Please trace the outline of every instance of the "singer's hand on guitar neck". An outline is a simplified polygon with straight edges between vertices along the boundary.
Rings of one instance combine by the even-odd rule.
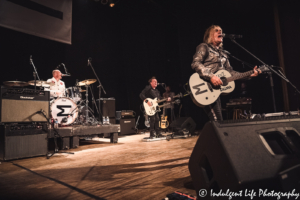
[[[249,75],[252,77],[254,77],[259,76],[257,75],[262,73],[260,69],[257,70],[257,66],[256,65],[253,69],[253,74]]]
[[[220,78],[214,75],[210,78],[212,79],[210,80],[213,85],[216,86],[222,85],[223,83]]]

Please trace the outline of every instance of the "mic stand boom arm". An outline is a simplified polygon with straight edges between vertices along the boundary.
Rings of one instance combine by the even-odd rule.
[[[32,55],[30,55],[30,64],[33,66],[34,70],[33,74],[35,82],[34,80],[35,85],[34,83],[35,93],[36,91],[36,78],[37,76],[39,81],[40,79],[38,75],[37,71],[32,59]]]
[[[272,96],[274,112],[276,112],[275,98],[274,93],[274,85],[272,75],[271,71],[272,72],[276,74],[288,83],[290,83],[293,88],[294,86],[294,88],[298,93],[299,94],[300,94],[299,90],[282,74],[280,74],[271,67],[265,63],[257,57],[242,46],[233,39],[235,38],[232,38],[231,41],[247,52],[249,54],[268,68],[271,72],[268,72],[269,78],[270,76],[270,81]]]
[[[99,83],[99,85],[97,86],[99,89],[99,100],[98,98],[99,102],[98,100],[99,113],[98,111],[99,115],[99,122],[101,122],[101,114],[102,116],[100,104],[101,92],[101,87],[103,90],[104,94],[106,94],[106,92],[99,79],[99,78],[96,73],[93,67],[91,62],[91,58],[89,58],[88,61],[88,67],[89,65],[92,69]]]

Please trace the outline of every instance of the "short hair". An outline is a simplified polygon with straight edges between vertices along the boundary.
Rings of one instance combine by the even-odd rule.
[[[55,75],[53,74],[57,71],[61,73],[60,70],[56,69],[52,71],[52,75]]]
[[[213,29],[214,30],[216,28],[220,28],[222,31],[222,28],[218,25],[211,25],[210,27],[206,29],[203,39],[203,42],[208,44],[212,44],[212,39],[211,34]],[[221,43],[220,46],[221,48],[223,45],[223,43]]]
[[[156,77],[154,76],[152,77],[147,81],[150,83],[151,83],[153,79],[156,79]]]

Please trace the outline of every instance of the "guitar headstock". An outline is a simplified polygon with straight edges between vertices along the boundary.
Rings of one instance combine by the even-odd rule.
[[[178,93],[180,94],[176,95],[176,97],[181,98],[183,97],[182,93]]]
[[[176,99],[173,103],[177,105],[179,105],[181,103],[180,99]]]

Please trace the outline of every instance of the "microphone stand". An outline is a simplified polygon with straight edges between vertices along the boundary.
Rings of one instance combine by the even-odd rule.
[[[235,37],[230,38],[233,43],[234,43],[244,50],[253,57],[267,67],[271,71],[269,72],[268,73],[270,81],[271,91],[272,92],[273,108],[275,113],[276,111],[275,97],[274,92],[274,85],[272,76],[272,72],[276,74],[288,83],[290,83],[295,90],[300,94],[299,90],[284,76],[282,72],[279,73],[272,68],[275,66],[270,66],[265,63],[257,57],[242,46],[238,43],[235,41]]]
[[[103,90],[104,94],[106,94],[106,92],[99,79],[99,78],[96,73],[93,66],[92,65],[91,61],[93,60],[90,58],[88,60],[88,67],[89,65],[92,69],[98,81],[99,85],[97,86],[99,89],[99,97],[98,102],[99,100],[98,104],[99,108],[99,113],[98,111],[99,115],[99,122],[101,122],[101,117],[102,117],[100,104],[101,92],[101,87]]]
[[[34,90],[36,94],[36,77],[37,75],[39,81],[40,79],[38,75],[37,71],[32,59],[32,55],[30,55],[30,64],[33,66],[34,70],[33,74],[34,78],[34,84],[35,82],[34,87],[35,89]]]

